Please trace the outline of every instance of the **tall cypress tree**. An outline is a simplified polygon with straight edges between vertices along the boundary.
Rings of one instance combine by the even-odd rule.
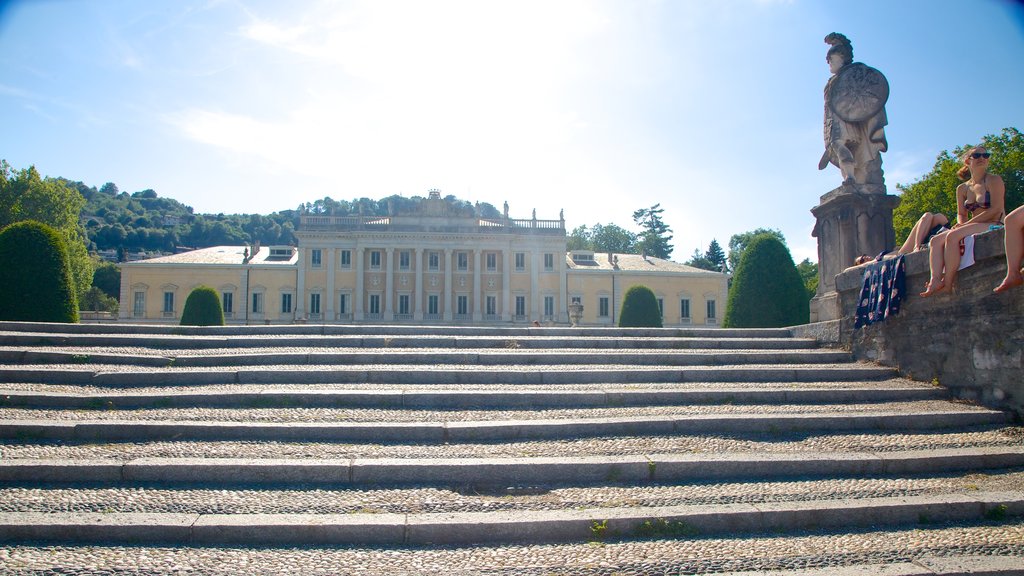
[[[746,248],[733,277],[733,282],[729,291],[727,309],[723,325],[727,327],[747,328],[756,327],[780,327],[804,324],[809,321],[809,309],[806,289],[788,250],[778,239],[771,235],[767,234],[755,237]]]

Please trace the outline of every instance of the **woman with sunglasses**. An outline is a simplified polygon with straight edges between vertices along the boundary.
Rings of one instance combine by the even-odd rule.
[[[1024,283],[1021,267],[1024,256],[1024,205],[1009,213],[1005,220],[1005,251],[1007,263],[1007,272],[1003,282],[992,291],[998,294]]]
[[[958,172],[958,176],[965,181],[956,188],[957,222],[951,230],[939,233],[930,240],[930,278],[921,297],[928,297],[942,291],[951,290],[955,281],[961,256],[959,249],[960,241],[968,236],[988,230],[991,225],[1001,223],[1004,215],[1005,185],[1000,176],[988,172],[990,153],[982,145],[968,149],[963,158],[964,165]]]

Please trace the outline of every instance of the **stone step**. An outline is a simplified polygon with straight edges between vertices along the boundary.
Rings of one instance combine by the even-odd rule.
[[[273,574],[486,574],[494,576],[548,576],[571,573],[592,576],[666,574],[716,574],[720,576],[962,576],[969,574],[992,576],[1020,575],[1024,557],[1024,522],[1013,519],[1001,522],[939,524],[934,522],[887,528],[866,528],[846,532],[819,530],[795,534],[739,534],[734,537],[672,537],[547,544],[500,544],[446,547],[286,546],[115,546],[15,544],[0,547],[0,559],[10,574],[160,574],[165,573],[230,574],[248,573]]]
[[[719,351],[715,350],[604,352],[569,350],[545,351],[526,350],[511,352],[492,351],[474,352],[453,352],[441,349],[392,349],[376,351],[344,352],[303,351],[283,352],[271,349],[236,351],[230,354],[174,355],[92,353],[83,351],[70,352],[60,350],[0,349],[0,364],[100,364],[190,367],[201,367],[388,364],[393,365],[461,365],[506,366],[588,365],[630,364],[648,366],[704,366],[758,364],[832,364],[852,361],[850,353],[843,351],[821,350],[765,351]]]
[[[364,545],[389,546],[456,545],[501,542],[580,542],[610,538],[682,536],[686,537],[785,530],[915,525],[924,522],[980,521],[993,516],[1015,518],[1024,514],[1024,496],[1015,492],[980,492],[969,495],[915,496],[896,498],[869,498],[856,501],[828,501],[700,506],[671,506],[639,509],[630,507],[575,510],[511,512],[473,512],[425,514],[186,514],[164,513],[0,513],[0,540],[94,543],[125,543],[154,542],[184,545]]]
[[[119,409],[190,407],[280,408],[289,407],[350,407],[462,409],[467,408],[504,408],[605,407],[711,404],[791,404],[887,402],[944,399],[949,392],[943,388],[902,381],[892,386],[869,386],[829,387],[813,385],[800,386],[730,387],[726,386],[676,389],[636,389],[609,387],[561,390],[541,389],[528,390],[479,388],[470,390],[350,389],[315,389],[306,388],[279,389],[248,385],[242,389],[211,391],[198,388],[152,392],[68,392],[0,390],[0,407],[44,408]]]
[[[842,408],[827,406],[810,412],[780,407],[776,411],[712,410],[666,410],[602,409],[510,412],[506,411],[436,412],[391,410],[362,413],[348,409],[315,409],[312,413],[301,409],[266,409],[254,416],[252,410],[240,410],[229,413],[194,413],[187,411],[52,411],[4,409],[0,421],[0,438],[25,439],[114,441],[175,439],[200,440],[362,441],[440,443],[489,442],[522,439],[590,437],[627,435],[714,434],[777,434],[820,431],[907,430],[936,430],[968,426],[1002,425],[1011,421],[1011,416],[1005,412],[967,407],[920,405],[915,408],[886,404]]]
[[[602,366],[557,365],[527,366],[436,365],[429,368],[397,365],[321,365],[307,369],[293,369],[274,366],[259,369],[243,370],[226,367],[219,369],[168,369],[107,365],[27,367],[0,364],[0,383],[41,383],[86,385],[110,387],[168,386],[187,386],[213,384],[505,384],[539,385],[580,383],[599,384],[617,384],[683,382],[769,382],[784,383],[834,381],[868,381],[898,377],[897,369],[861,363],[806,365],[795,364],[703,366],[668,369],[659,367],[614,365]]]
[[[251,326],[238,325],[199,327],[165,324],[71,324],[0,321],[0,332],[52,334],[120,334],[124,335],[229,336],[243,335],[282,338],[298,335],[412,336],[490,336],[494,337],[517,336],[566,337],[570,338],[591,337],[678,338],[792,338],[792,331],[787,328],[649,328],[526,326],[455,326],[344,324],[306,324]]]
[[[823,452],[780,453],[656,454],[640,456],[590,457],[375,459],[347,459],[141,458],[127,461],[109,459],[83,460],[9,459],[0,460],[0,482],[100,482],[104,483],[145,482],[231,486],[258,484],[280,485],[285,484],[348,486],[371,485],[514,486],[617,483],[688,482],[729,479],[771,479],[801,477],[831,477],[876,476],[886,474],[930,474],[1024,466],[1024,448],[1017,446],[893,452],[884,453],[858,452],[827,453]]]
[[[485,349],[541,349],[640,350],[734,349],[793,350],[819,348],[814,340],[783,337],[764,338],[728,337],[717,331],[714,336],[699,337],[573,336],[485,336],[391,335],[371,336],[359,334],[328,336],[312,336],[283,334],[270,336],[205,336],[201,335],[181,336],[114,334],[98,334],[0,333],[0,347],[58,347],[62,349],[130,349],[185,352],[210,349],[219,350],[293,348],[337,349],[370,348],[393,349],[402,348]]]

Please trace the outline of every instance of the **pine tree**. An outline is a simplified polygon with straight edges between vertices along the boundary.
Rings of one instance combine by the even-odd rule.
[[[669,259],[674,248],[669,242],[673,238],[670,227],[664,223],[661,216],[664,211],[658,203],[648,208],[638,209],[633,214],[634,222],[643,229],[638,239],[638,247],[644,254],[663,259]]]

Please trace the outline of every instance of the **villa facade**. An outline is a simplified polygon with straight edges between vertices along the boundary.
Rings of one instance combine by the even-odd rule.
[[[565,220],[509,219],[507,206],[502,217],[486,218],[454,208],[433,191],[415,213],[379,217],[302,214],[297,234],[298,246],[222,246],[122,264],[120,320],[132,322],[179,322],[186,295],[197,285],[211,286],[220,292],[227,322],[243,324],[311,322],[338,323],[492,324],[517,323],[568,324],[570,303],[583,304],[582,325],[615,325],[623,293],[637,283],[650,287],[659,299],[665,326],[718,325],[725,312],[728,275],[640,255],[566,251]]]

